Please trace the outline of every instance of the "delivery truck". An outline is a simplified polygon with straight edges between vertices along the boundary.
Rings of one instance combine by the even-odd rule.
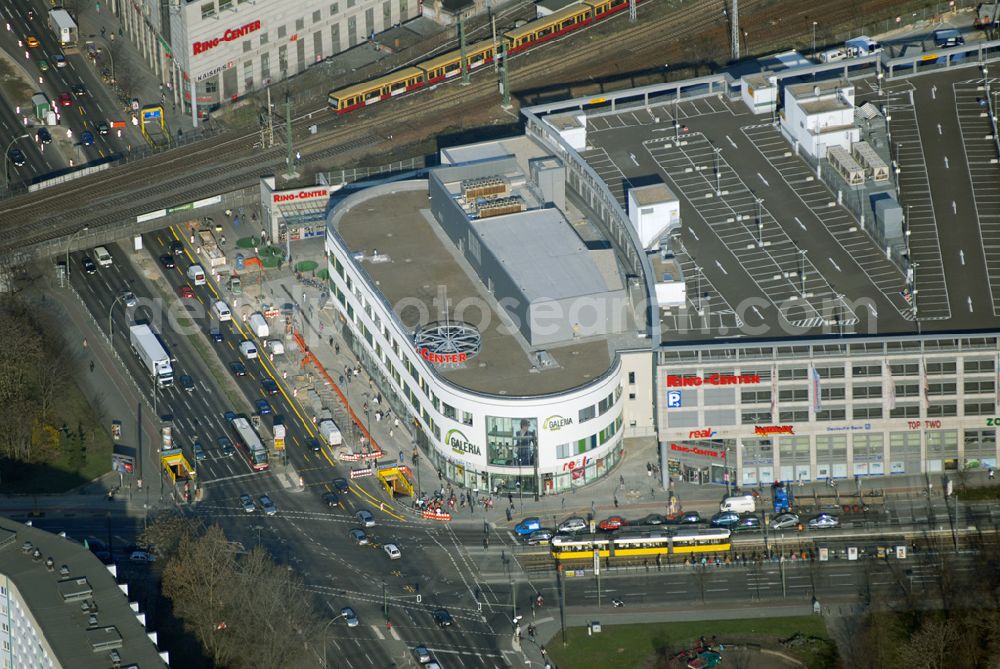
[[[152,379],[156,381],[159,387],[173,386],[173,372],[170,357],[156,334],[148,324],[130,326],[130,339],[131,345]]]
[[[64,9],[58,8],[50,11],[49,16],[49,25],[55,34],[60,45],[65,48],[70,47],[76,47],[78,40],[78,27],[68,12]]]
[[[343,442],[343,438],[341,432],[332,417],[328,410],[324,410],[319,417],[318,423],[317,427],[325,442],[330,446],[340,446]]]

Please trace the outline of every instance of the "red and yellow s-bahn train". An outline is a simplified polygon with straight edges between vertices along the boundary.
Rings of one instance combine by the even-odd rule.
[[[454,50],[379,78],[331,91],[327,97],[331,110],[341,114],[462,75],[461,50]],[[585,0],[570,5],[549,15],[507,31],[501,37],[505,49],[508,54],[516,53],[584,26],[604,19],[628,7],[629,0]],[[466,58],[470,72],[492,63],[497,56],[497,45],[490,39],[467,46]]]

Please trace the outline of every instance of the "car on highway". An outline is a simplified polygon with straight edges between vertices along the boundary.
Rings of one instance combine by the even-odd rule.
[[[774,530],[792,529],[797,528],[800,524],[800,519],[798,515],[794,513],[780,513],[773,517],[770,523],[770,528]]]
[[[374,527],[376,524],[373,514],[369,510],[361,509],[355,515],[356,519],[366,528]]]
[[[335,478],[332,482],[333,487],[338,494],[345,494],[349,492],[349,484],[347,480],[343,478]]]
[[[367,545],[369,541],[367,534],[361,529],[357,528],[350,529],[349,535],[354,542],[358,545]]]
[[[440,608],[435,610],[433,614],[434,619],[438,626],[442,628],[451,626],[453,622],[451,615],[447,610],[448,609]]]
[[[40,46],[39,40],[33,35],[26,36],[26,43],[29,48],[36,48]]]
[[[340,502],[339,497],[336,493],[331,492],[327,492],[322,495],[322,500],[328,507],[332,508],[336,508],[340,506]]]
[[[730,528],[738,522],[740,517],[738,513],[731,511],[715,513],[710,520],[710,525],[713,527]]]
[[[653,514],[649,514],[638,521],[634,524],[640,525],[655,526],[667,524],[667,519],[663,515],[654,513]]]
[[[121,298],[127,308],[133,308],[137,306],[137,299],[135,295],[132,291],[126,290],[121,293]]]
[[[209,335],[213,342],[220,343],[224,341],[223,335],[218,327],[210,327]]]
[[[87,146],[92,146],[95,140],[93,134],[89,131],[83,131],[81,135],[81,141],[82,145]]]
[[[225,436],[217,438],[217,442],[223,455],[226,456],[231,456],[235,454],[236,450],[231,440]]]
[[[172,256],[164,254],[159,257],[160,262],[165,269],[175,269],[175,262]]]
[[[179,297],[185,299],[192,299],[196,296],[191,286],[185,284],[180,286],[178,290]]]
[[[245,365],[241,362],[237,361],[233,361],[229,363],[230,370],[237,376],[245,376],[247,372]]]
[[[15,165],[15,167],[23,167],[26,163],[26,155],[18,148],[14,147],[9,150],[7,155],[11,163]]]
[[[97,125],[97,130],[100,135],[108,135],[110,132],[110,124],[106,121],[100,121]]]
[[[828,513],[821,513],[816,516],[808,520],[807,526],[811,529],[829,529],[839,527],[839,518]]]
[[[188,392],[193,392],[195,389],[195,385],[193,379],[190,375],[184,374],[179,377],[180,387],[181,385],[182,389]]]
[[[525,540],[526,545],[540,545],[549,543],[552,538],[555,534],[553,530],[547,528],[543,528],[533,532],[526,537]]]
[[[703,522],[703,520],[698,511],[689,511],[683,513],[672,520],[672,524],[686,525],[699,524]]]
[[[252,498],[249,494],[241,494],[239,499],[244,511],[247,513],[252,513],[257,509]]]
[[[68,92],[61,92],[58,97],[58,102],[60,106],[65,107],[69,107],[73,105],[73,101],[72,98]]]
[[[62,68],[66,67],[67,63],[65,56],[61,54],[56,54],[53,56],[53,60],[55,63],[57,68]]]
[[[39,71],[44,72],[48,71],[49,67],[49,66],[48,62],[44,59],[40,59],[38,62]]]
[[[571,517],[559,524],[557,528],[559,532],[569,533],[571,534],[581,532],[587,529],[588,525],[586,520],[580,517]]]
[[[259,415],[267,415],[272,413],[271,407],[268,401],[264,398],[256,399],[255,406],[256,410]]]
[[[270,498],[266,495],[261,495],[259,498],[260,505],[264,512],[268,516],[272,516],[277,514],[278,510],[276,506]]]
[[[401,559],[401,552],[398,547],[398,546],[392,543],[388,543],[383,545],[383,549],[389,558],[393,560]]]
[[[50,144],[52,141],[52,136],[49,130],[44,127],[40,127],[36,133],[36,137],[37,141],[41,144]]]
[[[81,263],[84,270],[88,274],[96,274],[97,269],[96,263],[90,258],[86,256],[82,258]]]
[[[193,450],[196,461],[202,461],[207,459],[208,455],[202,444],[200,442],[196,441],[193,446]]]
[[[180,256],[184,254],[184,247],[183,242],[178,240],[174,240],[169,244],[170,253],[175,256]]]
[[[266,377],[261,377],[261,384],[264,391],[269,395],[273,395],[278,394],[279,390],[278,386],[275,381],[270,378]]]
[[[729,528],[732,532],[759,531],[763,528],[760,516],[751,514],[741,515],[735,524],[731,525]]]
[[[71,86],[72,93],[78,98],[88,95],[88,91],[84,85],[78,83]]]
[[[422,664],[428,663],[433,659],[429,651],[425,645],[421,644],[422,645],[417,645],[414,649],[414,653],[418,661]]]
[[[319,452],[322,447],[321,442],[316,438],[310,438],[309,443],[309,448],[314,452]]]
[[[359,621],[355,612],[351,607],[345,607],[341,609],[341,615],[343,616],[348,627],[356,627],[359,625]]]
[[[541,523],[539,518],[535,517],[529,517],[531,518],[526,518],[516,525],[514,529],[516,534],[523,537],[531,534],[531,533],[541,529]]]
[[[629,523],[621,516],[611,516],[599,522],[598,527],[601,531],[609,532],[617,530]]]

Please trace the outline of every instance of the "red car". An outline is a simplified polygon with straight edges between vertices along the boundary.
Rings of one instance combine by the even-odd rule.
[[[627,521],[623,518],[619,516],[612,516],[598,523],[598,528],[603,531],[613,531],[618,529],[627,524]]]
[[[64,92],[60,94],[58,99],[61,106],[66,107],[72,106],[73,102],[71,97],[68,92]]]
[[[181,298],[192,299],[195,297],[194,291],[190,286],[186,285],[182,285],[179,289],[179,295]]]

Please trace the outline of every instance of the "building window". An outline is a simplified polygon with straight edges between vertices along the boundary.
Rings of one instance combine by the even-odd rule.
[[[278,55],[279,61],[279,71],[284,75],[288,70],[287,49],[287,45],[283,45],[279,47]]]
[[[469,426],[473,426],[473,416],[470,412],[462,411],[462,423]]]
[[[957,404],[953,403],[947,404],[930,404],[927,409],[927,417],[952,417],[957,416]]]
[[[780,390],[779,393],[779,402],[804,402],[809,400],[809,392],[807,388],[800,389]]]
[[[804,368],[797,368],[795,369],[779,369],[779,380],[785,381],[794,380],[807,380],[808,371]]]
[[[316,9],[313,13],[312,17],[312,21],[314,24],[320,22],[321,20],[321,11]]]
[[[339,3],[332,3],[330,6],[330,15],[331,17],[335,15],[339,12]]]
[[[925,362],[925,368],[928,375],[937,375],[952,374],[956,373],[956,362],[951,361],[949,362]]]
[[[356,0],[347,0],[347,8],[353,8],[356,4]]]
[[[261,54],[261,73],[262,79],[266,85],[270,77],[269,60],[269,54],[265,52]]]
[[[304,18],[300,18],[296,20],[295,27],[296,31],[300,31],[304,29]]]
[[[841,421],[846,419],[846,412],[845,408],[842,407],[838,408],[832,408],[823,410],[816,413],[815,419],[818,421]]]
[[[457,413],[455,408],[451,406],[446,403],[442,403],[442,414],[447,418],[457,421]]]
[[[251,40],[247,39],[249,40],[243,40],[242,45],[243,49],[243,53],[247,53],[251,51],[252,45]]]
[[[399,16],[400,22],[404,22],[408,20],[408,5],[407,0],[399,0]]]
[[[249,90],[253,88],[253,61],[245,61],[244,64],[244,73],[245,89]]]
[[[954,395],[957,391],[957,384],[953,382],[947,382],[943,383],[927,383],[927,393],[929,396],[948,395]],[[992,382],[983,382],[990,386],[990,392],[992,392]],[[969,382],[965,385],[968,391]]]
[[[919,405],[902,405],[890,410],[890,418],[920,418],[920,409]]]
[[[817,367],[816,369],[822,379],[845,378],[845,369],[841,365],[836,367]]]
[[[278,39],[286,37],[287,33],[286,26],[282,25],[278,27],[277,32]]]
[[[989,393],[991,394],[995,392],[995,386],[994,381],[990,380],[991,381],[966,381],[964,385],[965,393],[968,394],[980,394]]]
[[[578,416],[578,423],[583,423],[592,419],[596,416],[595,407],[592,405],[579,410]]]
[[[219,0],[219,8],[220,14],[222,11],[233,10],[233,0]]]
[[[852,389],[852,395],[853,399],[866,399],[881,398],[882,394],[882,389],[880,385],[867,385],[863,386],[854,386]]]
[[[989,373],[994,371],[994,363],[992,359],[988,359],[984,360],[965,360],[963,364],[964,372],[967,374],[982,373]]]
[[[610,394],[599,402],[598,411],[599,414],[603,414],[609,410],[613,406],[614,400],[614,395]]]
[[[488,447],[488,461],[490,465],[507,466],[534,466],[537,443],[537,418],[514,418],[487,416],[486,420]]]
[[[756,411],[747,411],[741,413],[741,421],[743,425],[752,424],[767,424],[771,422],[771,412],[769,411],[764,412]]]
[[[841,387],[842,388],[821,388],[821,399],[825,401],[828,400],[844,400],[846,395],[846,389]]]
[[[202,19],[210,18],[216,15],[216,8],[214,2],[212,3],[206,3],[201,6],[201,11]]]
[[[968,416],[977,415],[986,415],[991,416],[995,414],[995,404],[992,402],[966,402],[964,405],[964,414]]]
[[[918,397],[920,391],[919,384],[895,384],[896,397]]]
[[[635,400],[636,398],[636,393],[629,393],[628,398],[630,400]]]
[[[785,424],[800,422],[804,422],[809,421],[808,410],[796,410],[792,411],[779,411],[779,419],[780,423]]]
[[[630,371],[628,374],[628,383],[632,385],[636,384],[636,376],[635,372]]]
[[[883,408],[880,406],[854,406],[852,410],[854,420],[881,419],[883,414]]]
[[[896,363],[890,364],[890,368],[893,375],[900,376],[915,376],[919,374],[919,364],[914,362],[915,363]]]
[[[269,37],[267,32],[266,31],[261,33],[260,38],[260,45],[263,46],[269,43]]]
[[[855,365],[852,369],[852,376],[857,377],[878,377],[882,375],[882,365]]]

